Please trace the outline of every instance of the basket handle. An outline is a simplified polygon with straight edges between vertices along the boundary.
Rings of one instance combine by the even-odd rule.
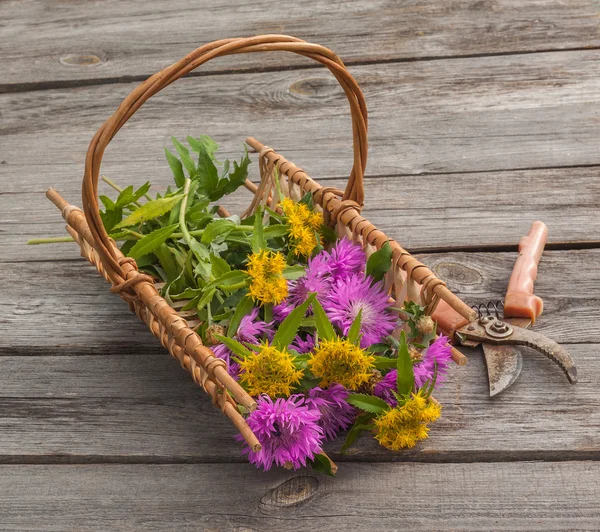
[[[100,128],[92,139],[87,152],[82,189],[83,207],[88,224],[96,244],[96,249],[109,275],[114,282],[121,282],[124,277],[122,269],[114,252],[113,246],[99,216],[98,189],[100,166],[106,146],[132,115],[152,96],[178,79],[213,58],[232,54],[269,51],[289,51],[312,59],[321,63],[327,67],[342,86],[350,105],[353,134],[354,162],[343,198],[362,205],[364,198],[364,187],[363,180],[367,157],[367,111],[364,97],[355,80],[348,71],[343,63],[332,51],[320,45],[309,43],[294,37],[283,35],[263,35],[254,37],[226,39],[207,44],[195,50],[179,61],[155,74],[138,86],[125,98],[116,111]]]

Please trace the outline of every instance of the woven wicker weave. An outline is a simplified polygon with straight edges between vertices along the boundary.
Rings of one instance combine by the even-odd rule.
[[[247,180],[246,186],[254,195],[247,214],[251,214],[258,205],[273,202],[274,172],[278,172],[283,193],[298,201],[307,192],[312,193],[315,206],[323,211],[325,221],[337,230],[339,236],[347,236],[363,246],[368,255],[389,241],[393,251],[393,265],[385,281],[392,298],[400,302],[408,300],[416,301],[426,307],[427,313],[454,312],[469,320],[473,318],[473,310],[446,288],[445,284],[429,269],[360,215],[364,196],[364,175],[367,158],[367,109],[362,92],[340,59],[327,48],[285,35],[265,35],[256,37],[221,40],[200,47],[178,62],[152,76],[136,88],[122,103],[117,110],[100,128],[89,145],[82,188],[83,210],[69,204],[53,189],[46,194],[60,210],[67,223],[67,229],[81,248],[82,255],[93,264],[112,286],[111,291],[119,294],[148,326],[151,331],[212,398],[233,423],[254,450],[260,450],[260,444],[239,412],[238,404],[251,411],[257,404],[227,372],[224,361],[218,358],[205,346],[194,330],[196,323],[185,321],[188,316],[171,307],[160,295],[154,279],[138,271],[135,261],[123,255],[105,230],[99,215],[98,186],[100,167],[105,148],[120,129],[149,98],[181,77],[213,58],[231,54],[268,51],[290,51],[324,64],[340,83],[348,99],[352,118],[354,162],[345,191],[321,186],[298,167],[251,137],[246,142],[259,153],[261,181],[258,186]]]

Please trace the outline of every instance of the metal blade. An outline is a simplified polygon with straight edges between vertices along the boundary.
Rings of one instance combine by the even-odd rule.
[[[484,354],[486,362],[489,381],[490,398],[497,395],[509,387],[516,381],[522,370],[522,356],[518,348],[511,346],[502,346],[487,344],[482,344]]]

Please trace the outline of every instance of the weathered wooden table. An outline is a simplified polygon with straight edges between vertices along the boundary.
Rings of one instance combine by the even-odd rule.
[[[0,529],[5,530],[371,530],[600,530],[600,367],[598,363],[600,279],[600,5],[594,0],[461,0],[305,2],[183,1],[5,1],[0,4],[0,458]],[[542,260],[536,291],[547,303],[537,329],[567,346],[578,364],[582,381],[572,388],[559,370],[542,356],[528,353],[520,380],[504,394],[490,401],[481,353],[472,350],[467,368],[452,367],[450,382],[437,396],[447,405],[429,440],[412,452],[390,454],[365,438],[347,457],[330,450],[341,466],[336,479],[284,471],[258,472],[240,457],[231,426],[87,263],[71,244],[25,247],[28,238],[64,234],[61,217],[43,193],[51,185],[77,204],[85,150],[92,135],[134,85],[202,43],[222,37],[286,32],[333,48],[347,63],[366,94],[370,110],[370,155],[367,184],[366,216],[428,264],[471,304],[502,297],[516,254],[516,244],[534,219],[543,219],[550,228],[550,244]],[[236,153],[249,133],[282,152],[316,178],[339,187],[350,166],[350,123],[344,96],[327,71],[285,54],[229,57],[208,65],[155,97],[130,121],[108,149],[102,172],[120,183],[167,182],[169,171],[161,150],[171,135],[208,133],[221,142],[227,155]]]

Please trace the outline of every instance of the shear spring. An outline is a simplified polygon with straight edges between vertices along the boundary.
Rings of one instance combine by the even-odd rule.
[[[490,301],[486,303],[482,303],[478,305],[473,305],[471,308],[477,312],[479,318],[487,316],[493,316],[499,319],[503,319],[504,303],[500,301]]]

